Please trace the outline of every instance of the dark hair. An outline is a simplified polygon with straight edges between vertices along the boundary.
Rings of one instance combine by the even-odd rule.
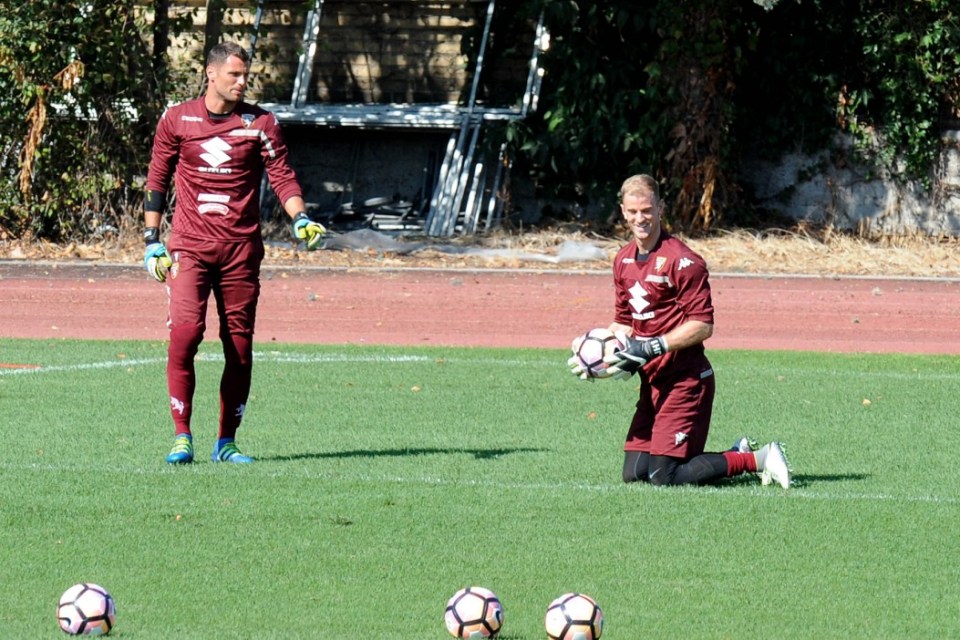
[[[217,44],[209,51],[206,62],[207,66],[223,64],[231,56],[235,56],[242,60],[246,64],[250,64],[250,57],[247,51],[234,42],[225,41]]]

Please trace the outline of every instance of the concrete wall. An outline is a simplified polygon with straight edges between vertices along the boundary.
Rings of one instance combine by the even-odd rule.
[[[752,188],[759,204],[793,219],[819,224],[828,224],[840,229],[855,230],[868,237],[886,235],[920,235],[938,237],[960,236],[960,131],[948,131],[943,136],[944,148],[930,189],[916,182],[903,184],[890,174],[857,164],[850,139],[837,140],[841,153],[821,152],[814,155],[791,153],[774,162],[751,159],[744,163],[743,181]]]

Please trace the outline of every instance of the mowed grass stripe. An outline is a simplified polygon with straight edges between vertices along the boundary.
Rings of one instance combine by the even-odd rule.
[[[75,581],[90,580],[108,587],[118,600],[117,636],[143,638],[443,638],[442,607],[455,590],[470,584],[492,588],[505,604],[504,640],[542,639],[545,605],[562,592],[577,590],[597,597],[607,617],[606,639],[675,635],[678,614],[696,622],[683,629],[687,638],[737,638],[745,628],[762,637],[952,638],[960,581],[948,562],[960,537],[960,471],[940,459],[960,446],[954,423],[960,360],[953,357],[711,352],[719,377],[710,449],[725,449],[740,435],[786,440],[798,483],[790,492],[746,478],[700,488],[661,489],[619,482],[622,440],[636,398],[632,383],[580,383],[565,370],[566,349],[534,350],[272,345],[260,350],[240,444],[260,461],[244,468],[209,463],[218,412],[217,388],[222,361],[215,342],[204,343],[194,410],[198,462],[183,469],[164,464],[172,433],[163,367],[167,346],[160,342],[2,341],[2,360],[64,368],[55,374],[0,376],[0,492],[0,562],[8,588],[0,614],[0,637],[59,637],[52,611],[58,595]],[[106,368],[70,369],[76,365],[115,362]]]
[[[601,484],[566,482],[538,483],[516,483],[477,479],[453,479],[425,476],[351,475],[304,469],[280,471],[274,468],[267,472],[258,471],[255,475],[265,478],[280,479],[284,478],[315,479],[330,483],[407,484],[469,488],[488,488],[506,491],[553,493],[571,492],[620,493],[634,491],[658,493],[665,492],[664,499],[681,498],[685,495],[699,496],[710,492],[723,499],[755,499],[759,498],[840,501],[927,503],[939,505],[960,505],[960,497],[948,497],[937,495],[897,495],[809,491],[795,487],[785,493],[774,489],[741,486],[654,488],[645,485]],[[188,472],[182,467],[159,466],[153,467],[139,467],[55,465],[0,463],[0,469],[15,471],[34,471],[60,473],[98,473],[120,475],[157,476]],[[189,468],[189,472],[201,475],[215,475],[223,472],[215,468],[204,469],[201,462]],[[269,463],[259,460],[261,469]]]

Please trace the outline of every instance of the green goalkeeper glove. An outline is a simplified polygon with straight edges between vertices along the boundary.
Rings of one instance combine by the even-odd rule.
[[[319,245],[322,240],[323,236],[326,232],[326,228],[321,224],[310,219],[305,212],[299,212],[293,220],[293,234],[297,239],[306,241],[307,250],[314,251]]]
[[[173,264],[164,245],[159,238],[159,230],[154,227],[148,227],[145,231],[144,236],[146,244],[144,255],[144,265],[149,275],[159,282],[165,282],[168,271]]]

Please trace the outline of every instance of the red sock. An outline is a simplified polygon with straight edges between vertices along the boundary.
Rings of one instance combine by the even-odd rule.
[[[730,477],[747,472],[756,472],[757,468],[756,459],[753,453],[742,453],[734,451],[726,451],[722,453],[726,460],[728,468],[726,477]]]

